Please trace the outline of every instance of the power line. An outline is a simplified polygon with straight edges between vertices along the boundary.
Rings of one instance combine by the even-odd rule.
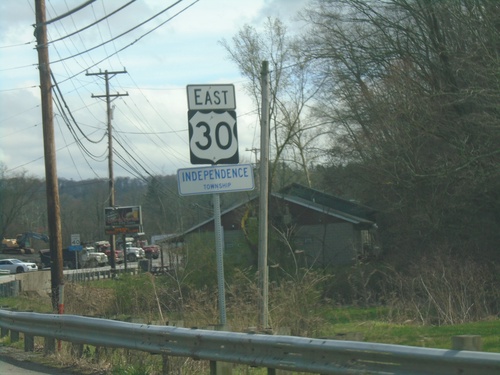
[[[68,16],[69,16],[96,1],[97,0],[88,0],[88,1],[77,7],[61,15],[56,17],[53,19],[46,21],[42,23],[38,23],[33,25],[36,29],[37,28],[43,25],[47,25],[60,20]]]
[[[50,43],[47,44],[50,44],[63,40],[67,38],[75,35],[90,28],[107,19],[125,8],[137,0],[132,0],[127,3],[121,7],[90,24],[84,27],[64,36],[54,40],[48,42]]]
[[[66,108],[73,122],[82,135],[90,142],[95,144],[99,143],[104,139],[105,135],[100,139],[95,141],[89,138],[82,130],[79,126],[72,114],[63,96],[52,72],[51,71],[51,75],[53,82],[53,87],[55,87],[56,88],[58,93],[59,93],[59,97],[62,101],[64,105],[64,108]]]
[[[131,112],[134,113],[136,113],[136,111]],[[69,128],[71,132],[71,128],[69,126]],[[150,19],[154,18],[155,17],[151,17]],[[62,39],[64,38],[59,38],[59,40]],[[162,12],[158,13],[157,15],[161,13]],[[79,146],[82,147],[83,147],[83,145]],[[169,7],[170,9],[173,5],[170,7]],[[180,13],[179,11],[178,15]],[[177,4],[177,3],[176,2],[176,4]],[[174,3],[174,5],[175,5],[175,4]],[[192,4],[191,3],[191,5],[192,5]],[[168,8],[167,7],[167,9],[168,9]],[[62,94],[61,95],[62,97]],[[137,107],[137,106],[136,105],[136,107]],[[81,129],[80,130],[81,132]],[[83,132],[82,133],[83,135]],[[136,159],[136,161],[137,161],[137,160]]]
[[[56,63],[64,61],[81,55],[89,52],[105,45],[127,34],[149,22],[163,13],[167,11],[184,0],[178,0],[177,2],[161,11],[155,15],[126,31],[104,42],[79,53],[51,62]],[[155,30],[156,28],[152,29]]]
[[[99,155],[95,155],[87,149],[80,139],[79,139],[68,118],[61,104],[61,101],[57,93],[54,93],[55,99],[54,103],[59,110],[61,118],[63,119],[73,137],[76,143],[82,151],[95,161],[103,161],[103,154]]]
[[[133,45],[140,40],[168,22],[179,15],[199,1],[200,0],[195,0],[194,2],[183,9],[156,27],[142,35],[138,38],[132,42],[111,54],[102,59],[96,63],[92,65],[85,70],[79,72],[70,77],[67,78],[64,82],[73,78],[87,70],[94,67],[113,56],[116,55],[126,49]]]
[[[12,48],[17,47],[24,46],[37,43],[35,41],[31,41],[29,42],[20,43],[16,44],[3,46],[0,46],[0,49]]]
[[[74,116],[75,112],[75,107],[71,111],[64,97],[67,96],[67,91],[63,96],[63,87],[60,85],[68,79],[61,80],[63,82],[57,83],[53,74],[52,76],[54,84],[54,92],[56,92],[54,98],[60,112],[61,119],[64,120],[68,128],[82,152],[89,149],[84,146],[85,139],[93,143],[91,139],[87,139],[94,133],[90,133],[81,128],[81,123],[76,121]],[[161,142],[168,146],[165,142],[165,138],[158,137],[162,134],[174,134],[178,135],[182,132],[187,132],[187,130],[178,131],[174,130],[162,132],[156,132],[152,130],[148,132],[147,127],[144,127],[145,131],[139,132],[133,132],[117,131],[117,136],[120,136],[120,134],[142,134],[146,136],[153,136],[149,138],[159,146],[162,146]],[[130,116],[132,116],[132,120],[136,122],[138,129],[141,124],[144,124],[151,127],[147,121],[147,117],[142,113],[140,113],[141,107],[136,104],[133,99],[130,99],[132,104],[130,107]],[[154,28],[140,37],[124,48],[117,50],[112,54],[106,57],[107,60],[112,56],[116,55],[120,52],[127,48],[166,23],[199,1],[197,0],[164,22],[160,25]],[[133,150],[133,142],[130,142],[126,137],[122,137],[120,142],[129,150]],[[146,170],[145,165],[150,165],[150,163],[144,163],[144,161],[137,157],[137,156],[134,152],[131,154],[135,155],[135,159],[130,159],[135,162],[143,164],[137,169],[141,170],[141,168]],[[154,107],[147,97],[142,93],[148,102],[148,103],[155,111],[160,118],[166,123],[168,123],[166,119],[158,112],[156,107]],[[60,37],[49,42],[47,44],[53,43],[56,41],[61,41],[69,37],[77,34],[77,32],[73,32],[71,35],[67,35],[64,37]],[[99,20],[109,19],[111,15],[112,15],[119,10],[115,10],[112,14],[109,14],[105,17],[103,17]],[[83,86],[75,85],[74,86],[75,91],[80,92]],[[98,21],[96,21],[84,28],[87,29],[93,26],[97,25]],[[180,137],[185,144],[187,139]],[[88,105],[84,105],[83,109],[87,109]],[[131,148],[127,148],[128,147],[127,142],[132,146]],[[172,7],[181,2],[177,1]],[[172,153],[168,152],[168,156],[172,156]],[[51,22],[54,22],[57,19],[51,19]],[[165,146],[160,149],[164,152]],[[140,114],[140,116],[135,118],[133,117]],[[125,5],[127,5],[133,2],[131,1]],[[93,111],[89,110],[89,113],[93,113]],[[61,30],[63,29],[58,29],[56,33]],[[70,16],[70,14],[65,14],[66,16]],[[90,4],[93,2],[88,2],[86,3]],[[153,139],[157,136],[157,140]],[[69,79],[74,78],[74,76],[69,78]],[[83,31],[81,28],[79,31]],[[72,47],[69,44],[68,47]],[[146,118],[146,121],[142,120]],[[98,141],[102,141],[102,137],[101,139]],[[92,65],[94,66],[99,63]],[[111,39],[115,40],[116,38]],[[61,79],[61,76],[58,77]],[[105,60],[101,60],[101,62]],[[141,115],[143,119],[140,117]]]
[[[35,88],[38,88],[38,86],[34,85],[33,86],[29,86],[16,88],[8,89],[4,89],[0,90],[0,92],[14,91],[19,90],[23,90]]]
[[[81,181],[82,179],[82,178],[77,165],[68,146],[67,150],[73,165],[80,179]],[[63,140],[66,145],[66,139],[59,123],[59,121],[57,121],[57,117],[55,117],[57,123],[59,127],[59,130],[63,139]]]

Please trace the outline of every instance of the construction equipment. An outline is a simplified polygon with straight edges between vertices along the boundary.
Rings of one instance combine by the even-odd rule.
[[[49,242],[49,238],[47,235],[34,232],[26,232],[16,236],[16,239],[2,239],[2,245],[1,252],[5,254],[34,254],[34,250],[31,246],[31,239],[41,240],[47,243]]]

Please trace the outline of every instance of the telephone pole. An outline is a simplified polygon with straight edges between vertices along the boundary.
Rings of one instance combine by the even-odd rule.
[[[263,330],[269,329],[268,317],[269,313],[268,308],[268,267],[267,263],[268,251],[268,215],[269,193],[269,94],[269,66],[268,61],[263,61],[261,71],[261,105],[262,109],[261,116],[261,133],[260,162],[259,166],[260,170],[260,183],[259,216],[259,237],[258,260],[259,281],[260,293],[260,316],[259,323]]]
[[[110,94],[109,85],[109,80],[118,74],[122,74],[127,73],[126,70],[120,71],[111,71],[105,70],[104,72],[92,73],[86,73],[87,76],[95,75],[98,76],[104,76],[106,93],[101,95],[96,95],[92,94],[92,98],[105,98],[107,109],[107,120],[108,142],[108,160],[109,182],[109,207],[115,207],[115,192],[113,166],[113,148],[112,127],[111,122],[112,118],[111,101],[117,97],[124,96],[128,96],[128,93],[122,94],[118,93],[114,94]],[[115,235],[110,235],[111,255],[111,259],[110,263],[113,271],[116,270],[115,253],[116,248]],[[124,258],[126,257],[125,250],[124,251]]]
[[[50,252],[52,262],[51,267],[51,280],[52,302],[53,309],[61,314],[64,312],[64,289],[62,249],[62,233],[60,217],[60,207],[56,161],[53,120],[52,89],[49,60],[46,20],[46,11],[45,0],[35,0],[36,21],[35,30],[35,35],[37,42],[36,48],[38,53],[38,62],[40,81],[44,151],[47,205]]]

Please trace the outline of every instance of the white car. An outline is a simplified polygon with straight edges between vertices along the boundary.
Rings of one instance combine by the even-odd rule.
[[[30,262],[26,262],[16,259],[0,259],[0,270],[9,271],[9,273],[13,274],[34,271],[38,270],[37,264]]]

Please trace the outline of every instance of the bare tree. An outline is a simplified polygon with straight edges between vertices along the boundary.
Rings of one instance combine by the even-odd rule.
[[[299,48],[280,20],[268,18],[261,33],[253,27],[246,25],[232,38],[232,44],[225,40],[221,42],[228,52],[231,58],[239,67],[243,75],[249,79],[247,90],[260,111],[261,92],[260,73],[262,61],[269,60],[271,75],[270,121],[271,125],[272,157],[270,173],[274,183],[282,185],[285,181],[276,181],[278,168],[284,163],[288,163],[300,169],[306,182],[311,185],[309,167],[322,156],[318,151],[319,136],[323,131],[320,125],[314,122],[308,114],[310,105],[319,87],[310,84],[310,65],[302,59]]]
[[[40,227],[44,227],[46,222],[44,214],[46,210],[43,181],[32,177],[28,177],[26,172],[21,172],[14,175],[7,176],[2,169],[0,177],[0,206],[2,207],[0,211],[0,227],[2,238],[9,238],[23,232],[36,230]]]
[[[311,28],[304,39],[304,52],[308,60],[315,61],[320,68],[316,72],[323,85],[315,114],[331,126],[332,142],[331,151],[336,161],[354,163],[359,166],[368,196],[384,211],[389,230],[385,233],[395,249],[427,251],[439,241],[464,249],[481,249],[484,254],[496,254],[495,247],[500,239],[498,233],[500,199],[498,193],[500,186],[500,121],[498,107],[500,97],[498,69],[500,20],[499,3],[491,0],[459,0],[449,1],[405,0],[376,1],[356,0],[316,0],[304,15]]]

